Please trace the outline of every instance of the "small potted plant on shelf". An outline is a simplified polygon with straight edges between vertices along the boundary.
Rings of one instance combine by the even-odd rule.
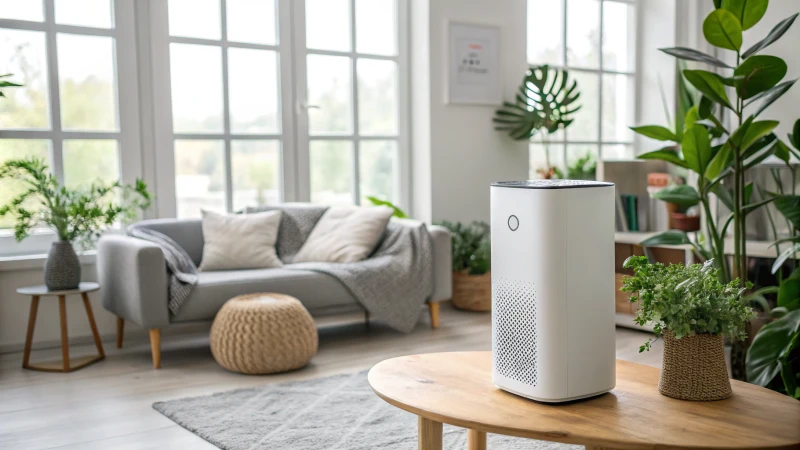
[[[452,304],[459,309],[474,311],[491,311],[491,277],[490,268],[491,264],[490,235],[489,225],[484,222],[475,222],[467,225],[460,223],[441,222],[441,225],[449,229],[452,236],[453,280]]]
[[[670,216],[670,228],[687,232],[695,232],[700,230],[700,215],[693,211],[700,202],[700,198],[695,189],[685,184],[675,184],[664,188],[657,191],[652,194],[653,198],[664,201],[667,205],[667,210]]]
[[[652,324],[656,339],[662,337],[664,342],[663,364],[658,392],[666,396],[685,400],[702,401],[721,400],[731,396],[732,392],[724,357],[723,336],[737,340],[746,339],[745,324],[756,315],[743,297],[746,288],[740,287],[738,279],[726,284],[719,282],[719,269],[715,269],[712,261],[688,266],[676,264],[665,266],[660,263],[650,264],[645,256],[634,256],[625,260],[624,267],[634,271],[634,275],[624,277],[622,291],[633,293],[630,301],[640,304],[634,321],[641,326]],[[640,346],[640,352],[650,349],[653,339]]]
[[[51,246],[45,265],[45,283],[49,290],[66,290],[78,288],[81,278],[81,267],[72,243],[79,242],[85,248],[106,229],[121,221],[134,218],[138,210],[146,208],[150,205],[150,195],[144,182],[137,179],[134,186],[124,185],[119,182],[107,183],[94,183],[86,189],[72,189],[60,185],[43,161],[34,158],[8,161],[0,165],[0,179],[13,179],[22,183],[24,191],[14,197],[5,205],[0,205],[0,218],[10,214],[15,219],[14,234],[17,241],[22,241],[36,228],[43,225],[54,230],[58,238]]]

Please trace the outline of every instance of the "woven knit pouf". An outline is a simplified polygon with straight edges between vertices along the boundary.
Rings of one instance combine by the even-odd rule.
[[[210,334],[210,344],[212,353],[216,361],[223,367],[231,371],[249,374],[267,374],[287,371],[305,366],[316,352],[318,345],[318,336],[316,327],[309,313],[297,299],[286,295],[271,293],[259,293],[237,296],[227,301],[215,317]]]
[[[700,335],[686,336],[678,340],[670,330],[664,330],[663,335],[664,342],[663,365],[659,385],[659,392],[666,396],[683,400],[700,401],[710,401],[726,399],[732,396],[732,390],[727,370],[724,354],[723,338],[719,335]]]

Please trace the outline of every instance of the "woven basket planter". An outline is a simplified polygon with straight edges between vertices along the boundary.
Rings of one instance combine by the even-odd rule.
[[[663,334],[664,345],[663,364],[659,386],[659,392],[666,396],[678,399],[694,401],[712,401],[725,399],[733,396],[724,356],[723,338],[719,335],[701,335],[687,336],[677,340],[671,331],[665,330]]]
[[[491,290],[491,272],[479,275],[470,275],[465,271],[462,272],[453,272],[452,285],[452,305],[459,309],[473,311],[490,311],[492,299]]]

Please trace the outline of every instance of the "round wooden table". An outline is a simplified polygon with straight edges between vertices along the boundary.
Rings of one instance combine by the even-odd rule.
[[[50,372],[69,372],[80,369],[103,359],[105,355],[88,296],[88,293],[99,290],[99,284],[92,282],[82,282],[77,289],[70,290],[52,291],[43,285],[39,286],[24,287],[17,290],[19,294],[28,296],[32,298],[23,357],[22,367],[26,369]],[[30,364],[30,356],[40,297],[57,297],[59,304],[60,327],[61,337],[62,361],[42,363],[36,365]],[[98,354],[70,360],[67,326],[66,299],[70,295],[81,295]]]
[[[415,355],[384,360],[369,371],[369,381],[376,394],[389,403],[419,416],[419,450],[442,450],[442,423],[468,428],[469,450],[486,449],[486,432],[541,440],[583,445],[590,449],[800,449],[800,401],[758,386],[732,380],[734,395],[729,399],[713,402],[692,402],[673,399],[659,394],[657,387],[660,373],[659,369],[618,360],[616,388],[609,393],[590,399],[563,404],[543,404],[519,397],[496,388],[491,381],[491,352],[463,352]]]

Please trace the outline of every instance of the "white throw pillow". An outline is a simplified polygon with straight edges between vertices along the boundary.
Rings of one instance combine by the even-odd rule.
[[[293,259],[292,263],[307,262],[331,262],[344,263],[360,261],[366,258],[376,246],[386,227],[393,213],[392,209],[384,206],[376,207],[334,207],[328,209],[316,224],[306,241]]]
[[[202,228],[204,240],[203,254],[199,271],[208,271],[269,268],[281,267],[282,263],[277,255],[275,246],[281,219],[281,211],[270,211],[252,214],[232,215],[225,215],[209,211],[203,210]]]

